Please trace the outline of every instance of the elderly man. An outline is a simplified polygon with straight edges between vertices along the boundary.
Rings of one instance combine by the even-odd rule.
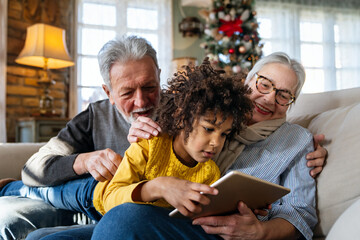
[[[155,51],[145,39],[137,37],[124,37],[107,42],[99,53],[98,58],[101,74],[104,80],[103,88],[109,99],[91,103],[87,109],[76,116],[67,124],[66,128],[62,129],[57,136],[52,139],[28,160],[22,171],[22,179],[25,184],[32,186],[48,186],[55,185],[90,174],[98,181],[103,181],[112,179],[125,151],[130,145],[126,138],[132,121],[140,116],[151,116],[154,108],[158,103],[160,91],[160,72]],[[19,225],[6,222],[0,222],[0,239],[14,239],[23,238],[29,232],[35,230],[33,226],[39,227],[42,216],[36,216],[36,209],[31,209],[33,216],[29,218],[30,223],[28,228],[23,225],[20,216]],[[41,227],[52,226],[59,221],[40,226]],[[48,214],[53,214],[55,219],[54,210],[50,208]]]

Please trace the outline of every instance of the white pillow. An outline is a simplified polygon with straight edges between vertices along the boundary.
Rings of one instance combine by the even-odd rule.
[[[322,113],[312,120],[308,127],[313,134],[317,134],[321,133],[325,134],[326,140],[323,145],[328,151],[328,156],[326,164],[323,171],[317,179],[317,207],[319,211],[318,215],[320,220],[314,232],[314,236],[326,236],[338,217],[360,196],[360,107],[360,103],[331,110]]]
[[[330,231],[326,239],[327,240],[348,240],[359,239],[360,237],[360,229],[359,225],[360,221],[360,199],[353,204],[338,218],[333,226]]]

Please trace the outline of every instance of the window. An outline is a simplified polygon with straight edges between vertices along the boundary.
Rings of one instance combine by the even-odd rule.
[[[0,71],[0,93],[1,91],[0,98],[0,132],[2,133],[0,136],[0,143],[5,142],[7,141],[6,126],[6,66],[7,62],[6,58],[6,54],[7,44],[7,1],[3,0],[0,0],[0,23],[1,21],[0,28]]]
[[[89,103],[102,99],[108,98],[102,88],[103,81],[99,69],[97,59],[97,55],[102,46],[108,41],[122,35],[136,35],[144,37],[150,42],[157,52],[159,64],[161,69],[161,79],[163,84],[169,76],[171,69],[170,65],[172,57],[171,34],[172,36],[171,21],[171,1],[162,0],[77,0],[77,52],[76,57],[77,83],[75,87],[77,96],[76,100],[77,106],[71,106],[72,110],[71,112],[75,114],[85,109]]]
[[[360,36],[355,29],[359,29],[360,21],[359,9],[355,10],[351,9],[310,6],[292,4],[270,3],[258,2],[257,7],[259,27],[259,33],[264,45],[263,50],[264,56],[276,51],[283,51],[287,53],[292,57],[301,61],[305,68],[306,72],[306,82],[301,92],[307,93],[328,91],[340,89],[360,87]]]

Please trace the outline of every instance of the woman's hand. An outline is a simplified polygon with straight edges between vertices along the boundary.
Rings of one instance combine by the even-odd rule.
[[[238,213],[225,216],[212,216],[198,218],[193,220],[193,225],[201,225],[205,232],[209,234],[217,234],[224,239],[245,239],[249,240],[254,239],[295,239],[298,237],[298,233],[294,226],[284,219],[278,218],[263,222],[259,221],[251,209],[248,208],[245,203],[239,201],[238,208]]]
[[[158,177],[146,183],[142,186],[141,193],[141,197],[143,201],[154,201],[161,198],[165,199],[171,205],[176,208],[185,216],[191,217],[193,213],[197,213],[201,211],[201,205],[206,205],[210,203],[210,199],[203,194],[209,194],[214,195],[218,194],[218,190],[205,184],[196,183],[185,180],[180,179],[173,177]]]
[[[247,207],[245,203],[239,201],[238,208],[238,213],[230,215],[224,216],[217,216],[203,217],[193,220],[193,225],[201,225],[205,232],[209,234],[216,234],[220,235],[223,239],[264,239],[264,230],[261,222],[257,219],[252,210]]]
[[[131,128],[129,129],[129,133],[127,138],[130,143],[138,142],[138,138],[149,139],[153,136],[157,136],[161,131],[161,129],[157,123],[150,118],[146,117],[140,116],[131,124]]]
[[[314,178],[319,174],[321,173],[325,164],[327,154],[327,150],[320,145],[320,144],[325,138],[326,137],[322,134],[318,134],[320,135],[314,135],[314,145],[315,151],[307,154],[306,158],[308,161],[307,165],[308,167],[312,167],[314,168],[310,171],[310,175]]]

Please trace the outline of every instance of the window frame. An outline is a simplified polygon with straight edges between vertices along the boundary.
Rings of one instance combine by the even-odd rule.
[[[257,6],[257,15],[259,23],[259,30],[261,33],[261,20],[265,19],[270,22],[272,28],[271,31],[272,36],[260,36],[266,50],[266,44],[271,44],[271,49],[267,54],[276,51],[283,51],[287,53],[292,57],[301,61],[301,48],[306,44],[322,46],[323,50],[322,54],[323,62],[322,67],[310,66],[304,66],[306,71],[310,74],[309,70],[321,70],[324,79],[324,83],[321,91],[330,91],[347,88],[344,76],[339,76],[343,70],[348,71],[357,71],[357,75],[360,73],[356,66],[337,66],[337,58],[341,61],[340,56],[337,56],[337,48],[341,49],[350,43],[343,40],[338,42],[335,41],[336,34],[335,27],[338,23],[337,21],[339,17],[346,15],[347,11],[352,11],[347,9],[342,9],[337,12],[333,9],[327,8],[319,8],[315,6],[303,6],[294,4],[268,3]],[[306,41],[302,41],[300,34],[300,24],[305,22],[313,22],[320,23],[322,27],[322,42]],[[313,13],[314,16],[307,18],[306,13],[309,17],[315,8],[317,12],[322,12],[321,17]],[[280,22],[280,18],[287,27],[279,27],[275,26]],[[314,93],[320,91],[312,91],[309,87],[305,93]],[[360,48],[360,42],[357,42],[355,48]],[[360,87],[360,82],[356,83],[354,87]],[[308,81],[305,81],[305,88]],[[329,12],[324,11],[329,9]],[[285,19],[290,21],[285,21]]]

